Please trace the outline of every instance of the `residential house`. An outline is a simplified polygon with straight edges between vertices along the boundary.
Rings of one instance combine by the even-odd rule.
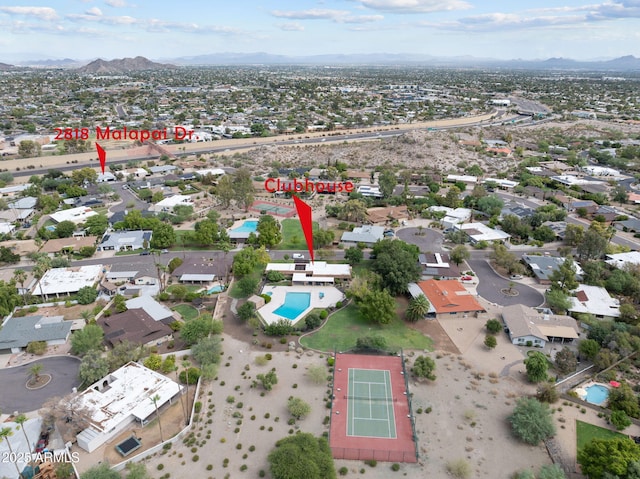
[[[0,442],[0,457],[8,459],[0,462],[0,477],[8,479],[19,479],[22,477],[33,477],[29,475],[31,459],[34,454],[43,426],[41,417],[34,417],[21,424],[16,423],[8,419],[2,423],[2,428],[12,431],[11,437]],[[36,479],[43,479],[56,477],[53,470],[50,476],[45,476],[46,464],[51,464],[51,462],[44,462],[39,464],[40,474],[33,476]],[[24,474],[20,477],[16,470],[16,466]]]
[[[324,261],[315,261],[312,263],[308,261],[297,261],[293,263],[268,263],[265,270],[266,272],[273,271],[278,271],[284,275],[292,278],[293,284],[322,284],[333,283],[336,278],[344,280],[349,280],[352,276],[351,266],[346,264],[330,264]]]
[[[61,345],[65,344],[69,337],[72,325],[72,321],[65,321],[63,316],[53,316],[49,317],[40,315],[17,317],[8,317],[4,322],[0,331],[0,352],[20,353],[30,342],[41,341],[46,342],[48,346]]]
[[[567,226],[567,222],[563,221],[547,221],[543,223],[542,222],[542,226],[546,226],[550,228],[555,234],[558,240],[564,240],[565,235]]]
[[[152,231],[139,230],[125,231],[111,231],[104,234],[101,241],[97,247],[97,251],[130,251],[148,249],[150,245],[152,236]]]
[[[34,289],[33,294],[42,295],[46,300],[50,297],[57,297],[64,296],[76,293],[83,287],[95,287],[98,283],[102,274],[103,269],[103,265],[88,265],[86,266],[63,268],[53,268],[48,270],[40,280]]]
[[[51,214],[50,217],[54,222],[59,223],[63,221],[70,221],[77,225],[86,221],[90,217],[98,214],[89,207],[79,206],[81,207],[72,208],[59,211]]]
[[[409,219],[409,214],[406,205],[400,205],[402,206],[379,207],[367,209],[367,217],[369,222],[373,224],[387,224],[393,221],[400,221]]]
[[[153,205],[149,208],[151,211],[160,212],[173,212],[173,209],[177,206],[193,206],[194,204],[191,196],[181,195],[178,194],[173,196],[165,198],[159,202]]]
[[[151,174],[158,175],[163,175],[173,173],[175,173],[178,169],[176,166],[172,165],[157,165],[148,168],[151,173]]]
[[[464,286],[457,280],[435,280],[431,279],[415,283],[411,283],[409,289],[410,294],[414,297],[424,294],[430,303],[430,309],[427,317],[435,317],[436,319],[457,318],[477,317],[486,310]]]
[[[173,312],[168,308],[154,299],[152,296],[144,295],[127,300],[125,303],[129,310],[138,309],[142,309],[155,321],[163,322],[168,325],[177,319]]]
[[[47,241],[42,247],[40,251],[48,254],[51,256],[58,254],[68,254],[79,251],[82,247],[94,247],[97,240],[97,236],[74,236],[76,237],[53,239]]]
[[[155,416],[157,410],[162,411],[164,405],[173,403],[182,392],[183,388],[171,379],[134,362],[130,362],[87,388],[73,400],[74,409],[86,411],[89,416],[89,426],[77,435],[77,445],[88,452],[92,452],[103,444],[117,436],[132,423],[137,422],[141,428]],[[157,398],[154,402],[150,398]]]
[[[199,263],[189,262],[185,262],[173,271],[172,275],[182,283],[200,284],[212,282],[216,276],[220,276],[224,273],[220,271],[222,265],[209,262],[203,262]]]
[[[570,343],[579,338],[579,329],[576,320],[570,316],[549,314],[549,312],[542,312],[521,304],[502,307],[502,318],[510,338],[513,344],[523,346],[532,346],[543,348],[547,342],[553,342]]]
[[[624,268],[626,264],[634,266],[640,265],[640,251],[633,251],[629,252],[612,254],[607,254],[605,262],[614,267],[619,268]]]
[[[127,311],[109,316],[102,316],[97,321],[98,325],[103,329],[105,340],[111,347],[126,341],[132,344],[147,346],[156,346],[173,339],[173,331],[169,326],[160,321],[155,321],[143,308],[127,309]]]
[[[363,226],[354,228],[351,232],[347,231],[342,234],[341,241],[347,246],[354,246],[360,243],[362,243],[369,247],[373,246],[377,241],[384,239],[384,226],[365,225]]]
[[[634,218],[629,218],[631,219],[620,221],[616,221],[612,224],[616,229],[620,231],[629,232],[633,233],[640,232],[640,219]]]
[[[454,228],[462,231],[467,234],[471,244],[476,244],[482,241],[489,242],[508,242],[511,236],[511,235],[501,230],[494,229],[482,223],[466,223],[462,224],[454,225]]]
[[[15,225],[11,224],[13,223],[0,222],[0,234],[4,235],[8,235],[12,234],[15,230]]]
[[[607,290],[603,287],[581,284],[572,292],[573,296],[569,298],[572,304],[568,311],[571,313],[579,313],[590,314],[594,316],[598,319],[609,320],[613,320],[620,317],[620,304],[619,300],[610,296]]]
[[[450,257],[448,253],[426,253],[419,255],[419,262],[422,268],[422,279],[455,279],[460,277],[461,273],[459,266],[450,261]]]
[[[563,257],[557,257],[545,255],[537,255],[523,254],[522,259],[529,267],[540,284],[550,284],[550,278],[554,271],[558,269],[567,259]],[[579,281],[583,276],[583,271],[578,263],[574,261],[574,266],[576,273],[576,277]]]

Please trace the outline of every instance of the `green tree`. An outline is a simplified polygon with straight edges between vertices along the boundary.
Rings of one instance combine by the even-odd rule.
[[[490,195],[479,198],[477,202],[477,209],[485,213],[490,216],[498,216],[500,213],[504,205],[504,201],[500,198],[494,195]]]
[[[388,289],[391,295],[396,295],[405,293],[410,282],[416,281],[420,278],[421,270],[418,260],[418,249],[415,245],[410,245],[400,240],[395,240],[385,239],[376,243],[373,248],[373,254],[375,257],[372,264],[372,270],[378,274],[381,278],[383,288]]]
[[[37,156],[39,156],[41,149],[40,144],[31,140],[24,140],[19,143],[18,148],[18,155],[22,158],[27,158]]]
[[[159,354],[153,353],[151,353],[144,361],[143,363],[145,367],[154,371],[159,371],[162,365],[162,358]]]
[[[491,334],[487,334],[484,341],[484,345],[490,350],[494,349],[497,345],[497,340],[495,336]]]
[[[362,200],[356,199],[351,199],[346,202],[338,214],[338,219],[354,222],[364,222],[367,217],[367,208],[365,204]]]
[[[151,247],[155,249],[160,249],[172,247],[176,242],[176,238],[174,230],[172,225],[158,222],[157,224],[153,226],[152,231]]]
[[[80,288],[76,296],[77,303],[84,305],[93,303],[96,299],[98,294],[97,290],[91,286],[87,286]]]
[[[252,295],[256,290],[259,284],[259,280],[250,276],[246,276],[237,281],[237,286],[243,297],[247,297]]]
[[[610,367],[619,359],[619,355],[615,352],[607,348],[602,348],[594,358],[593,361],[594,364],[598,370],[602,370],[606,369]]]
[[[126,479],[152,479],[151,476],[147,470],[145,464],[139,463],[130,462],[125,465],[126,475]]]
[[[419,320],[424,319],[427,315],[431,307],[430,303],[424,294],[420,294],[420,295],[411,299],[405,314],[405,316],[408,321],[415,322]]]
[[[84,226],[87,231],[88,235],[98,236],[102,236],[105,232],[108,226],[108,221],[107,217],[103,214],[99,214],[90,217],[86,219]]]
[[[571,302],[568,296],[565,292],[560,289],[554,288],[550,288],[545,294],[546,302],[551,309],[556,313],[563,313],[568,310],[571,306]]]
[[[71,237],[75,230],[76,226],[73,222],[69,221],[62,221],[56,225],[56,230],[55,228],[56,235],[60,238],[66,238]]]
[[[204,219],[204,220],[197,222],[194,227],[195,231],[195,239],[198,243],[203,246],[212,246],[218,242],[219,238],[219,232],[217,223],[209,219]]]
[[[335,237],[334,231],[326,229],[318,228],[313,233],[313,240],[314,248],[319,249],[317,248],[322,248],[326,246],[331,245]]]
[[[101,348],[104,335],[102,328],[96,324],[88,324],[81,330],[75,332],[71,338],[71,351],[76,355],[83,356],[91,350],[95,350]]]
[[[242,321],[246,322],[251,318],[255,316],[255,304],[252,302],[245,302],[242,306],[238,307],[237,312],[238,310],[238,316]]]
[[[493,245],[493,250],[490,254],[490,259],[498,266],[505,269],[509,275],[514,274],[523,274],[524,268],[517,257],[508,250],[504,244],[497,243]]]
[[[354,266],[362,261],[364,255],[361,249],[356,247],[351,247],[346,249],[344,255],[345,260],[352,266]]]
[[[193,358],[200,364],[203,369],[206,366],[219,363],[221,358],[220,354],[222,351],[222,345],[219,336],[213,336],[209,337],[204,337],[198,340],[196,344],[192,346],[191,351]]]
[[[325,366],[319,364],[315,365],[311,365],[307,370],[307,375],[311,381],[315,384],[319,385],[327,382],[327,370]]]
[[[623,411],[629,416],[635,418],[640,418],[640,407],[635,393],[631,387],[627,382],[622,382],[619,387],[610,389],[608,400],[608,408],[614,411]]]
[[[578,350],[581,355],[590,360],[594,359],[600,350],[600,346],[596,340],[592,339],[586,339],[581,341],[578,345]]]
[[[419,378],[426,378],[433,381],[437,378],[434,373],[436,366],[436,364],[434,360],[427,356],[418,356],[415,360],[413,366],[411,370],[414,375]]]
[[[581,225],[567,224],[564,239],[564,243],[570,246],[575,247],[579,245],[582,241],[585,233],[584,229]]]
[[[565,375],[570,373],[576,370],[577,364],[577,359],[576,355],[572,350],[565,346],[563,349],[556,353],[555,360],[555,364],[556,368],[560,374]]]
[[[220,201],[222,205],[225,209],[230,206],[235,194],[234,189],[234,185],[232,176],[224,175],[218,182],[216,189],[216,194]]]
[[[468,259],[470,258],[470,253],[468,249],[463,245],[457,245],[450,251],[450,258],[452,262],[458,266]]]
[[[28,291],[24,288],[24,284],[28,278],[27,274],[24,270],[20,269],[16,269],[13,273],[13,279],[16,283],[20,285],[20,286],[23,291],[23,304],[26,305],[27,303],[27,299]]]
[[[378,181],[380,190],[384,198],[388,198],[392,196],[394,190],[397,184],[397,178],[395,174],[390,169],[385,169],[380,173]]]
[[[98,175],[96,171],[92,168],[88,167],[83,167],[85,168],[77,169],[72,171],[71,177],[75,185],[81,186],[85,183],[93,184],[98,180]]]
[[[322,437],[318,438],[308,433],[299,433],[280,440],[275,444],[275,448],[269,453],[268,458],[272,479],[336,479],[336,473],[331,451],[326,439]]]
[[[550,408],[547,404],[539,402],[537,399],[524,397],[518,400],[513,412],[509,419],[513,431],[516,436],[527,444],[536,445],[555,434],[555,428]]]
[[[589,228],[585,233],[583,239],[577,246],[577,253],[581,261],[600,259],[604,255],[608,241],[609,239],[595,229]]]
[[[253,204],[255,189],[254,189],[252,176],[250,171],[247,167],[242,167],[235,171],[233,186],[234,193],[233,197],[238,205],[248,211],[248,208]]]
[[[117,294],[114,298],[113,305],[117,313],[121,313],[127,311],[127,309],[126,300],[124,296]]]
[[[536,397],[539,401],[549,403],[555,403],[558,399],[558,392],[556,389],[554,384],[549,382],[543,382],[538,386],[537,390]]]
[[[384,336],[380,335],[369,335],[367,336],[361,336],[357,338],[356,343],[356,349],[361,350],[367,350],[388,351],[388,344]]]
[[[265,374],[260,374],[256,375],[256,378],[260,383],[265,390],[271,391],[274,385],[278,384],[278,378],[274,370],[272,370]]]
[[[576,268],[572,258],[566,258],[562,264],[549,275],[549,279],[552,283],[552,287],[559,289],[565,293],[565,294],[577,288],[579,284],[576,278]]]
[[[290,397],[287,403],[287,408],[292,417],[298,420],[305,418],[311,411],[311,406],[306,402],[302,399],[297,397]]]
[[[206,337],[211,331],[211,320],[206,318],[199,318],[186,322],[180,330],[180,336],[187,346],[191,346],[195,344],[200,340]]]
[[[640,446],[636,444],[630,438],[602,439],[595,438],[578,451],[577,462],[581,465],[582,473],[591,479],[605,479],[613,476],[616,477],[625,478],[627,474],[629,465],[634,462],[640,460]]]
[[[94,383],[106,376],[109,372],[109,364],[107,358],[103,357],[101,352],[96,349],[92,349],[85,354],[80,365],[78,374],[80,379],[84,385],[89,385]]]
[[[619,431],[623,430],[628,427],[633,423],[625,411],[621,410],[616,410],[611,413],[609,420]]]
[[[178,257],[173,257],[169,262],[167,266],[169,272],[172,273],[180,266],[183,264],[183,259]]]
[[[546,380],[547,376],[548,363],[544,354],[535,350],[524,361],[529,381],[536,383]]]
[[[486,321],[485,326],[486,330],[487,328],[487,332],[494,335],[499,333],[502,329],[502,325],[500,321],[497,319],[493,318]]]
[[[258,222],[257,231],[259,233],[258,240],[258,244],[269,248],[279,244],[282,240],[282,236],[278,222],[270,215],[261,215]]]
[[[163,436],[163,432],[161,422],[161,418],[159,412],[158,406],[158,402],[161,398],[159,394],[156,394],[150,398],[151,401],[154,405],[158,422],[160,435],[160,442],[164,442]]]
[[[20,414],[14,418],[14,422],[18,425],[18,428],[22,430],[24,436],[27,444],[30,451],[35,449],[36,444],[30,441],[25,429],[24,425],[27,421],[27,418],[25,414]],[[32,461],[29,457],[29,465]]]
[[[396,316],[396,304],[394,299],[386,289],[384,290],[372,290],[367,293],[359,304],[360,313],[367,319],[380,324],[389,324]]]

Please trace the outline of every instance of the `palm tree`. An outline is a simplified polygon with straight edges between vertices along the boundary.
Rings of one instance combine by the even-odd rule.
[[[413,298],[410,302],[405,314],[408,321],[415,322],[421,319],[424,319],[428,313],[430,308],[430,303],[424,294],[421,294],[420,296]]]
[[[38,363],[32,365],[29,369],[29,370],[30,375],[33,375],[34,382],[36,382],[37,383],[40,378],[40,372],[41,374],[43,368],[42,364]]]
[[[13,279],[19,284],[20,284],[23,294],[23,300],[25,306],[27,303],[27,293],[24,289],[24,284],[27,279],[27,275],[25,271],[20,269],[16,269],[13,274]]]
[[[33,447],[27,435],[24,425],[26,423],[27,419],[26,415],[22,414],[19,414],[14,420],[14,422],[18,424],[22,430],[26,441],[27,442],[28,452],[31,453],[33,449]],[[32,463],[31,458],[29,458],[29,465],[33,464]]]
[[[157,394],[150,398],[154,405],[156,410],[156,414],[158,421],[160,433],[161,442],[164,442],[163,437],[163,435],[161,423],[157,402],[161,399],[159,395]]]
[[[7,427],[0,429],[0,442],[2,442],[2,440],[6,440],[10,452],[13,457],[13,452],[12,447],[8,438],[13,434],[13,432],[11,428]],[[22,477],[21,474],[20,470],[18,466],[17,461],[11,461],[13,462],[17,472],[18,472],[18,477]]]

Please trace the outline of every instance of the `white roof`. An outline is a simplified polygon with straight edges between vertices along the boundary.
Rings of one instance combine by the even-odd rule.
[[[55,268],[49,269],[41,279],[34,291],[35,294],[42,294],[46,295],[55,294],[64,294],[76,292],[83,287],[88,286],[93,287],[103,269],[103,265],[88,265],[84,266],[67,268]]]
[[[288,272],[304,274],[310,273],[314,276],[334,277],[337,276],[351,276],[351,266],[346,264],[332,264],[322,261],[314,261],[316,262],[304,264],[304,270],[298,269],[301,265],[300,263],[268,263],[266,267],[266,271],[273,271]]]
[[[204,169],[195,171],[194,173],[201,176],[205,176],[209,174],[213,176],[217,176],[224,175],[225,171],[219,168],[214,168],[210,169]]]
[[[144,420],[155,412],[155,406],[151,398],[157,395],[161,398],[157,401],[158,409],[180,391],[180,386],[169,378],[134,362],[130,362],[94,384],[80,394],[77,398],[80,407],[88,410],[91,415],[92,428],[105,433],[110,431],[132,416],[139,420]],[[109,380],[109,386],[101,391],[93,388],[101,389],[105,380]]]
[[[334,277],[309,276],[305,275],[307,274],[301,273],[294,273],[292,277],[292,282],[296,283],[297,282],[301,282],[324,283],[334,283]]]
[[[487,241],[504,240],[510,238],[509,234],[503,231],[493,229],[481,223],[466,223],[468,224],[457,225],[456,227],[464,231],[475,241]]]
[[[493,178],[488,178],[484,180],[483,179],[482,183],[492,182],[497,184],[504,188],[513,188],[518,185],[518,182],[510,180],[505,179]]]
[[[165,208],[170,208],[174,207],[178,205],[194,205],[190,196],[182,195],[175,195],[164,199],[157,203],[156,202],[156,207]]]
[[[39,416],[32,419],[28,419],[24,424],[24,429],[31,444],[28,445],[21,426],[13,422],[6,422],[2,423],[2,427],[10,428],[13,432],[9,439],[12,451],[15,455],[18,467],[21,471],[27,466],[28,462],[29,454],[33,453],[41,432],[42,420]],[[18,477],[16,469],[13,461],[3,460],[0,463],[0,477],[13,479]],[[5,458],[9,458],[10,450],[6,440],[3,440],[0,444],[0,457]]]
[[[15,230],[15,226],[13,224],[9,223],[0,223],[0,234],[7,234],[12,232]]]
[[[468,183],[476,183],[478,179],[477,176],[467,175],[457,175],[449,174],[447,177],[447,181],[460,181]]]
[[[171,310],[158,302],[150,296],[144,295],[126,301],[126,305],[128,309],[142,309],[156,321],[158,321],[174,316]]]
[[[618,299],[611,297],[606,289],[602,287],[580,284],[577,289],[572,293],[575,295],[570,298],[572,305],[569,309],[570,312],[583,313],[613,317],[619,317],[620,313],[619,308],[620,304]]]
[[[8,186],[3,188],[0,188],[0,195],[15,193],[21,192],[29,188],[33,184],[29,183],[24,184]]]
[[[80,207],[63,210],[50,214],[51,219],[57,223],[64,221],[70,221],[76,224],[83,223],[88,218],[97,214],[91,207]]]
[[[640,265],[640,251],[633,251],[629,252],[614,254],[608,254],[606,262],[611,265],[618,268],[622,268],[625,264],[636,265]]]
[[[213,281],[215,277],[215,274],[206,274],[190,273],[186,273],[181,275],[179,280],[182,281]]]

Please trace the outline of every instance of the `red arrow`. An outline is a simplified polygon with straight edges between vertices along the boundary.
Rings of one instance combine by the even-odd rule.
[[[312,211],[310,206],[295,195],[293,197],[295,205],[307,245],[310,256],[312,262],[314,262],[313,235],[312,224]]]
[[[99,158],[102,174],[104,175],[105,171],[106,159],[106,153],[104,149],[97,143],[95,143],[97,151]]]

